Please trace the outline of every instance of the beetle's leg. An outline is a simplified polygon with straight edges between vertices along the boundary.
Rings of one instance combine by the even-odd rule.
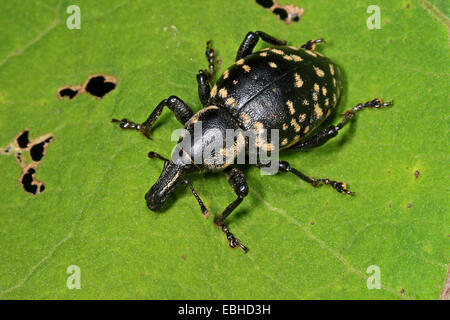
[[[120,129],[134,129],[139,131],[145,136],[150,139],[150,131],[152,126],[161,114],[164,106],[167,106],[174,114],[178,121],[184,125],[192,116],[193,112],[191,108],[179,98],[175,96],[172,96],[167,99],[162,100],[150,115],[146,121],[141,124],[138,124],[125,118],[121,120],[113,119],[112,118],[112,122],[119,122]]]
[[[196,199],[201,209],[202,214],[207,220],[209,217],[209,211],[206,207],[201,199],[195,190],[192,184],[192,183],[187,180],[183,180],[174,187],[175,190],[176,188],[187,184],[190,188],[192,193]],[[151,150],[148,154],[149,159],[150,158],[156,158],[161,160],[164,161],[164,162],[163,172],[165,168],[166,168],[170,161],[166,158]]]
[[[279,171],[284,172],[288,172],[292,173],[301,179],[309,183],[315,187],[317,187],[323,184],[325,185],[329,185],[339,192],[345,194],[352,195],[354,192],[349,191],[345,182],[339,182],[331,180],[327,178],[323,179],[317,179],[313,177],[309,177],[296,169],[291,167],[289,163],[285,161],[279,161],[278,163]],[[257,166],[264,167],[268,166],[268,164],[257,163]]]
[[[221,215],[215,216],[214,223],[219,227],[220,227],[225,234],[229,242],[229,246],[232,248],[241,247],[246,253],[248,249],[231,233],[229,229],[225,224],[225,220],[237,206],[241,203],[244,198],[248,193],[248,186],[246,182],[245,175],[238,169],[229,167],[225,170],[229,184],[234,190],[238,198],[228,205]]]
[[[254,32],[249,32],[246,36],[239,48],[236,57],[236,61],[241,59],[252,53],[252,51],[260,38],[266,42],[273,45],[286,45],[287,41],[277,39],[261,31]]]
[[[213,78],[216,65],[215,64],[215,51],[213,47],[212,46],[212,41],[207,41],[206,46],[205,56],[206,56],[208,63],[208,70],[209,70],[208,74],[208,78],[209,82],[211,82]]]
[[[170,161],[166,158],[155,152],[151,151],[149,153],[148,151],[148,156],[150,159],[155,158],[159,159],[165,162],[165,163]]]
[[[201,102],[204,107],[207,107],[210,94],[210,88],[208,76],[208,72],[204,70],[199,70],[198,74],[197,75],[198,91],[199,97]]]
[[[383,103],[381,99],[377,98],[362,104],[360,103],[351,109],[346,111],[343,115],[343,120],[336,126],[332,125],[328,127],[314,136],[307,140],[303,142],[298,143],[290,147],[289,149],[294,149],[303,150],[308,149],[319,146],[323,144],[329,140],[337,135],[339,130],[343,128],[350,120],[354,118],[357,112],[362,110],[365,108],[380,108],[385,106],[389,106],[393,105],[393,101]]]
[[[203,106],[207,107],[210,93],[210,83],[212,82],[214,75],[216,65],[215,62],[215,51],[213,47],[211,41],[207,41],[205,55],[207,59],[208,63],[208,70],[199,70],[198,75],[197,73],[198,92],[200,100]]]
[[[308,41],[300,47],[309,50],[315,50],[316,46],[316,44],[320,43],[324,43],[326,41],[322,38],[321,38],[314,40],[310,40]]]
[[[164,165],[163,170],[166,168],[170,161],[166,158],[155,152],[151,151],[149,152],[148,153],[148,157],[151,159],[156,158],[161,160],[164,161]]]
[[[187,180],[183,180],[178,184],[174,187],[176,188],[187,184],[198,203],[201,209],[202,214],[205,219],[208,219],[209,217],[209,211],[206,207],[201,199],[195,190],[192,184],[192,183]]]

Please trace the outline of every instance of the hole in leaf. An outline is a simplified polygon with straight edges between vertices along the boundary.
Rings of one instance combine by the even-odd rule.
[[[85,92],[86,92],[100,99],[115,88],[117,84],[117,80],[115,77],[101,74],[97,74],[95,75],[91,75],[82,86],[64,86],[58,89],[57,95],[60,100],[66,97],[70,100]]]
[[[46,153],[46,149],[49,143],[54,139],[51,135],[50,137],[49,137],[42,141],[37,142],[30,147],[29,152],[30,150],[30,155],[33,161],[37,162],[41,161],[45,154]]]
[[[22,149],[26,149],[28,145],[29,141],[29,131],[27,130],[22,131],[24,132],[19,133],[19,134],[16,138],[17,145]]]
[[[292,4],[284,5],[280,4],[275,0],[256,0],[256,3],[260,5],[264,8],[269,9],[273,13],[278,16],[279,19],[283,20],[286,24],[290,24],[292,22],[299,22],[301,17],[304,13],[304,9]]]
[[[117,81],[114,77],[110,76],[98,75],[92,75],[94,76],[90,76],[84,86],[85,91],[99,98],[103,98],[106,94],[113,90],[116,86]]]
[[[278,16],[281,20],[286,20],[288,16],[288,14],[286,10],[282,8],[277,8],[272,11],[272,12]]]
[[[29,130],[27,129],[17,135],[15,139],[7,146],[0,149],[0,154],[8,155],[14,152],[14,156],[19,166],[23,169],[19,181],[22,185],[25,191],[34,195],[41,193],[46,189],[43,183],[35,179],[36,169],[45,155],[49,143],[54,139],[53,135],[49,134],[44,135],[36,139],[30,143],[29,138]],[[25,152],[29,152],[29,157],[25,157]],[[27,164],[29,161],[31,157],[31,163]]]
[[[256,0],[257,3],[265,8],[271,8],[274,4],[275,3],[271,0]]]
[[[43,183],[36,180],[35,176],[36,172],[36,169],[31,165],[30,165],[25,168],[23,173],[19,180],[23,187],[25,191],[30,193],[34,195],[41,193],[45,190],[45,187]]]
[[[58,98],[60,99],[64,99],[62,98],[66,97],[70,100],[72,99],[80,93],[81,87],[82,86],[67,86],[65,87],[61,87],[58,91]]]

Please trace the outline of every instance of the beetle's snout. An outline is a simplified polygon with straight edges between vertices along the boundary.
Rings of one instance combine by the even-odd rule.
[[[150,210],[155,211],[159,209],[163,206],[164,201],[165,200],[159,197],[157,192],[152,188],[146,193],[145,198],[147,205]]]
[[[157,181],[150,189],[146,194],[145,198],[147,205],[150,210],[155,211],[161,208],[166,201],[168,196],[177,186],[180,177],[182,173],[182,171],[179,166],[176,165],[169,161],[166,165]]]

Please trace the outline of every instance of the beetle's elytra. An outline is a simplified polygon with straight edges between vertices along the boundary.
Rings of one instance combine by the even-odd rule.
[[[316,43],[322,43],[324,39],[310,40],[300,47],[287,46],[285,41],[279,40],[261,31],[248,33],[238,50],[235,63],[223,73],[211,89],[210,84],[214,70],[214,49],[207,43],[206,55],[209,63],[209,71],[201,70],[197,73],[198,91],[203,108],[195,114],[187,104],[175,96],[162,100],[150,115],[147,120],[140,124],[125,119],[112,121],[119,122],[122,129],[136,129],[150,139],[150,129],[166,105],[184,126],[185,132],[180,138],[180,142],[189,138],[188,145],[180,150],[175,149],[171,161],[154,152],[149,152],[149,157],[162,159],[165,163],[162,173],[157,181],[145,195],[147,205],[152,211],[161,208],[170,193],[179,186],[188,185],[201,208],[202,213],[207,219],[209,212],[190,182],[185,179],[185,174],[195,171],[225,171],[230,185],[238,197],[227,206],[221,215],[215,216],[214,222],[226,235],[230,248],[240,247],[246,252],[247,248],[232,234],[225,223],[225,219],[242,201],[248,193],[248,187],[244,174],[232,165],[239,152],[249,153],[249,142],[238,134],[232,147],[223,144],[221,150],[207,158],[197,157],[201,152],[202,156],[210,141],[226,135],[227,129],[257,132],[256,147],[266,152],[271,152],[275,147],[270,138],[262,139],[259,133],[277,129],[279,133],[279,149],[305,150],[321,145],[338,134],[339,130],[355,116],[356,112],[366,108],[378,108],[392,105],[392,101],[384,103],[378,98],[356,106],[345,112],[343,120],[336,125],[320,128],[325,119],[336,109],[343,88],[338,66],[315,50]],[[276,160],[276,164],[280,172],[291,172],[301,179],[316,187],[322,184],[329,185],[339,192],[351,195],[345,183],[327,179],[318,179],[310,177],[291,167],[288,162]],[[252,52],[260,38],[274,47]],[[195,137],[194,132],[195,124],[202,123],[202,136]],[[261,167],[266,165],[259,161],[255,165]],[[192,159],[203,159],[197,163]]]

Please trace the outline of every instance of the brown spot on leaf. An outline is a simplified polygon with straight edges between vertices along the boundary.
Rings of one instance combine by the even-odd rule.
[[[418,170],[417,169],[414,173],[415,178],[417,179],[419,176],[420,175],[420,171]]]

